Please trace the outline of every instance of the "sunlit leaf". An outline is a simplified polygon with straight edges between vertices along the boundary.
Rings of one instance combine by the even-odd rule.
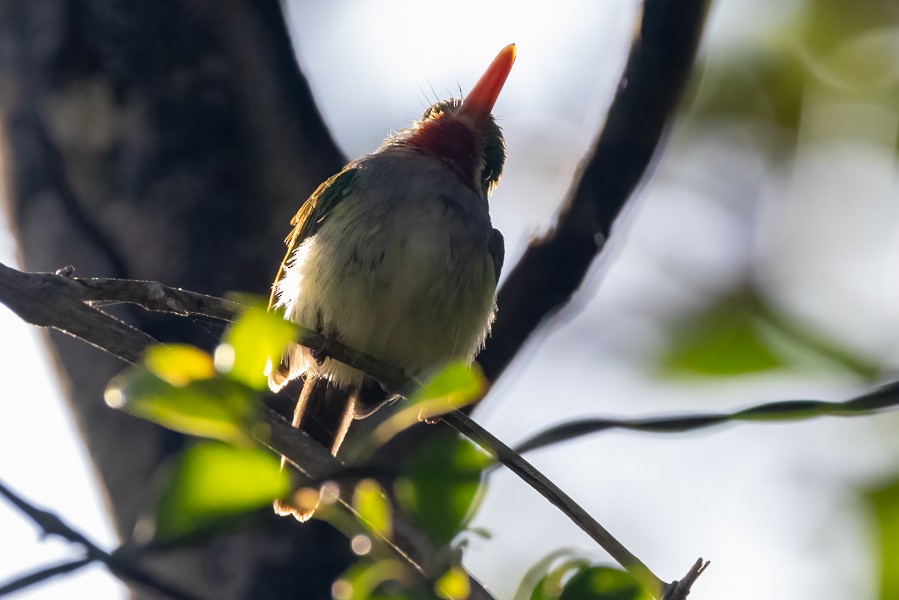
[[[899,597],[899,478],[879,488],[869,491],[866,495],[877,521],[877,531],[879,538],[880,573],[880,592],[879,599],[884,600],[893,600]]]
[[[169,483],[159,499],[156,508],[155,534],[157,539],[164,540],[190,535],[221,524],[227,519],[268,505],[276,498],[281,497],[289,491],[289,477],[280,471],[280,462],[273,454],[256,448],[237,447],[216,442],[201,442],[185,450],[177,459],[172,468]]]
[[[209,354],[194,346],[183,344],[174,344],[172,345],[158,345],[150,347],[144,355],[144,364],[149,371],[158,377],[175,386],[184,386],[196,380],[207,379],[215,376],[215,371],[212,358]]]
[[[392,529],[391,506],[380,486],[374,480],[364,480],[359,482],[355,488],[353,498],[353,505],[363,523],[374,532],[387,538],[391,536]]]
[[[378,427],[370,437],[370,445],[375,448],[385,443],[401,431],[423,420],[434,418],[461,408],[479,400],[487,388],[487,381],[478,364],[468,365],[457,362],[445,367],[409,398],[396,413]]]
[[[296,327],[277,313],[256,307],[246,310],[240,317],[226,332],[221,344],[217,350],[215,364],[218,369],[230,377],[254,389],[260,390],[267,387],[266,364],[271,360],[274,365],[279,362],[282,351],[289,342],[295,339]]]
[[[395,485],[396,497],[405,509],[412,514],[437,545],[447,544],[459,532],[479,498],[483,469],[491,463],[491,459],[477,447],[450,430],[437,430],[404,462],[402,470],[404,476],[399,478]]]
[[[590,567],[576,572],[566,583],[558,600],[652,600],[652,598],[629,573],[620,570],[607,567]]]
[[[424,405],[439,399],[455,409],[461,408],[477,398],[484,388],[486,380],[478,364],[467,365],[462,363],[453,363],[444,368],[413,394],[409,401],[411,405]]]
[[[471,585],[469,576],[462,568],[454,567],[441,576],[436,582],[434,588],[436,595],[443,600],[467,600],[471,591]]]
[[[104,397],[108,405],[182,433],[245,444],[250,440],[244,430],[255,413],[255,393],[239,383],[221,378],[195,380],[185,385],[175,386],[142,368],[130,368],[109,382]]]

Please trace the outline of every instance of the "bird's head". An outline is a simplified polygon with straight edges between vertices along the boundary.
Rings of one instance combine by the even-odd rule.
[[[505,144],[501,131],[492,114],[493,107],[512,67],[516,56],[515,44],[504,47],[464,99],[453,98],[436,103],[427,109],[420,120],[413,123],[411,127],[397,134],[387,141],[386,145],[407,147],[441,160],[453,169],[465,183],[488,194],[495,187],[501,175],[506,155]]]

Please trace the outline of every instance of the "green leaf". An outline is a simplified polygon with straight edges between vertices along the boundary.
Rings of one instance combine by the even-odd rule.
[[[392,530],[391,506],[380,486],[373,480],[362,480],[355,488],[353,498],[353,505],[359,516],[361,522],[372,531],[386,538],[390,538]]]
[[[399,478],[395,485],[396,498],[407,511],[412,514],[437,545],[447,545],[461,529],[480,496],[483,469],[491,463],[490,457],[468,441],[458,436],[454,431],[447,429],[434,432],[404,463],[402,471],[406,475]]]
[[[185,385],[176,386],[144,369],[134,367],[113,378],[107,387],[104,397],[108,405],[182,433],[245,444],[251,440],[244,431],[255,415],[256,405],[256,393],[237,382],[221,378],[195,380]],[[168,372],[167,376],[171,377],[173,372]]]
[[[486,380],[478,364],[469,365],[462,363],[454,363],[447,366],[430,379],[427,383],[416,391],[409,400],[410,405],[417,406],[432,403],[436,401],[441,401],[451,409],[461,408],[478,398],[485,388]]]
[[[289,477],[280,470],[280,461],[271,453],[253,448],[242,448],[215,442],[201,442],[185,450],[174,463],[168,485],[159,498],[156,508],[155,535],[158,540],[169,540],[198,533],[221,524],[238,515],[266,506],[289,491]]]
[[[144,364],[150,372],[174,386],[183,386],[197,380],[208,379],[216,376],[212,358],[209,354],[194,346],[183,344],[151,346],[144,355]]]
[[[669,344],[662,358],[662,366],[671,373],[707,376],[732,376],[756,373],[784,367],[788,363],[772,348],[767,334],[770,329],[757,315],[750,300],[742,296],[724,297],[697,315],[680,321],[673,327]]]
[[[607,567],[591,567],[577,571],[565,585],[558,600],[653,600],[650,596],[630,574],[624,571]]]
[[[436,596],[444,600],[467,600],[471,591],[471,585],[469,577],[465,570],[458,567],[454,567],[445,573],[435,582],[434,589]]]
[[[401,431],[423,420],[435,418],[478,401],[487,389],[487,381],[478,364],[468,365],[461,363],[454,363],[444,368],[413,394],[398,411],[376,429],[370,437],[370,446],[377,449]]]
[[[544,598],[556,598],[561,591],[561,585],[554,596],[536,595],[538,587],[543,583],[553,564],[557,562],[560,558],[573,556],[576,553],[571,549],[564,548],[553,551],[529,568],[524,575],[512,600],[544,600]]]
[[[884,600],[892,600],[899,597],[899,478],[881,487],[866,492],[866,498],[876,518],[879,537],[880,571],[880,592],[879,599]]]
[[[374,562],[366,561],[361,561],[352,566],[339,578],[335,581],[332,587],[332,595],[335,600],[372,600],[376,598],[387,598],[387,596],[376,596],[376,591],[382,583],[393,580],[400,581],[405,577],[405,566],[393,559]],[[401,598],[398,596],[389,596],[393,598]]]
[[[545,576],[541,578],[534,587],[530,596],[530,600],[557,600],[564,589],[564,582],[572,572],[578,572],[589,567],[589,563],[586,559],[574,557],[564,561],[547,572]]]
[[[215,353],[215,366],[221,372],[253,389],[264,390],[267,385],[266,367],[268,363],[277,364],[284,349],[297,335],[296,327],[276,312],[254,307],[245,311],[241,316],[227,331]]]

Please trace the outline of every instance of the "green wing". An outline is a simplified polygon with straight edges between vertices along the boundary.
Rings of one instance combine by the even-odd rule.
[[[299,246],[304,241],[317,233],[325,219],[338,204],[351,192],[358,173],[356,165],[351,163],[339,173],[331,177],[321,184],[303,204],[291,221],[294,228],[285,240],[287,247],[287,252],[280,266],[272,288],[269,305],[270,310],[276,301],[274,284],[281,280],[288,262],[295,248]]]

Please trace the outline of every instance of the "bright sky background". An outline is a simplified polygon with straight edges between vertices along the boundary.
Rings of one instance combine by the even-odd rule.
[[[850,489],[889,474],[899,456],[899,444],[879,434],[899,425],[899,414],[859,420],[823,420],[802,424],[734,426],[696,435],[671,437],[610,433],[536,452],[530,458],[664,579],[679,578],[699,555],[713,561],[695,588],[693,600],[874,599],[871,527]],[[518,2],[462,2],[433,4],[398,0],[378,3],[290,2],[301,61],[327,120],[348,156],[372,151],[389,130],[402,127],[439,96],[468,89],[502,45],[518,43],[518,61],[496,108],[510,147],[507,170],[492,203],[493,222],[505,232],[509,265],[550,218],[599,125],[623,64],[638,3],[634,0],[568,2],[564,11],[526,9]],[[748,241],[741,215],[727,211],[682,184],[706,169],[734,169],[741,177],[768,177],[749,146],[738,156],[724,156],[711,141],[661,162],[637,209],[629,211],[627,235],[615,240],[615,259],[594,270],[589,293],[578,299],[579,314],[556,320],[554,332],[536,342],[476,416],[490,430],[512,444],[557,421],[589,415],[643,415],[740,407],[773,399],[800,398],[840,399],[858,391],[857,383],[843,376],[801,371],[723,383],[686,384],[648,378],[628,358],[659,342],[643,300],[665,294],[673,305],[689,303],[695,290],[672,276],[671,264],[703,273],[708,280],[733,278]],[[0,310],[0,372],[6,397],[0,404],[0,479],[27,498],[55,512],[110,548],[114,539],[90,470],[55,381],[39,335],[4,308]],[[543,499],[506,472],[492,476],[488,493],[473,525],[491,531],[491,540],[474,539],[465,560],[474,573],[506,600],[526,569],[555,548],[576,548],[600,561],[605,555]],[[760,185],[763,202],[774,198],[817,199],[852,183],[860,167],[881,184],[866,208],[874,216],[895,200],[895,166],[893,160],[872,160],[864,153],[840,156],[844,171],[829,169],[813,154],[788,184]],[[797,3],[731,0],[716,3],[705,47],[713,51],[729,44],[751,43]],[[0,503],[0,581],[71,554],[65,544],[37,540],[34,529],[4,503]],[[123,587],[97,568],[35,588],[19,598],[121,598]],[[896,332],[896,314],[837,296],[817,303],[825,313],[859,312],[861,331]],[[853,272],[852,289],[873,297],[884,271],[873,266],[869,272]],[[0,261],[14,264],[12,239],[0,233]],[[877,228],[877,219],[858,213],[860,235]],[[812,221],[804,241],[813,245],[825,238]],[[873,261],[878,247],[867,249]]]

